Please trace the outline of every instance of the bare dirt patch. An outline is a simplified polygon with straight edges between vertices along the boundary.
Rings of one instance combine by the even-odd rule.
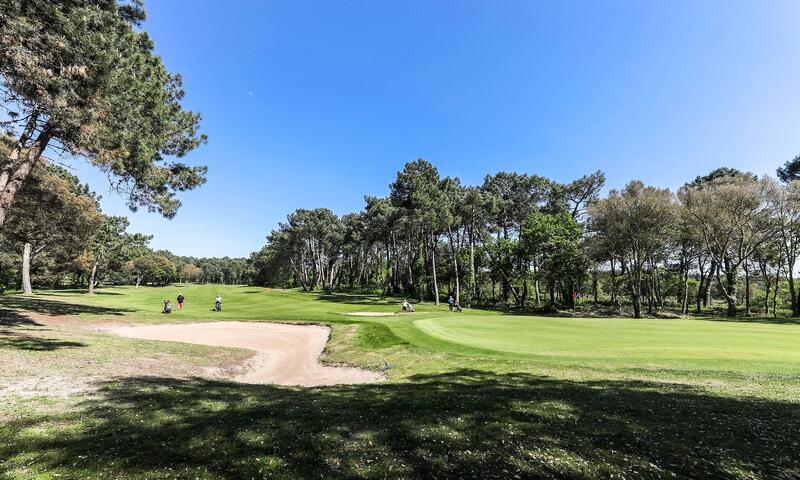
[[[11,382],[0,387],[0,398],[7,396],[13,396],[25,398],[30,398],[42,396],[66,398],[75,395],[95,390],[95,387],[86,379],[79,379],[48,375],[44,375],[39,377],[27,378]]]
[[[108,329],[112,333],[132,338],[190,343],[204,345],[248,349],[257,352],[249,367],[232,379],[244,383],[312,386],[369,383],[380,381],[383,377],[375,372],[351,367],[325,366],[318,362],[330,335],[330,329],[324,326],[245,322],[213,322],[143,326],[115,326]]]

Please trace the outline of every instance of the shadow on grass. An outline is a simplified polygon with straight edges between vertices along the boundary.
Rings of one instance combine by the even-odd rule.
[[[43,325],[31,319],[25,315],[17,311],[4,308],[0,308],[0,327],[32,326],[43,326]]]
[[[15,295],[0,296],[0,308],[7,309],[21,310],[34,313],[54,316],[59,315],[76,315],[85,314],[108,315],[122,315],[126,312],[134,312],[130,309],[94,306],[70,303],[31,296]]]
[[[56,297],[61,296],[88,295],[86,289],[65,288],[65,289],[37,291],[36,295],[41,296]],[[101,287],[104,289],[99,289],[94,291],[93,295],[104,296],[120,296],[125,295],[122,293],[108,290],[109,287]]]
[[[392,297],[381,298],[380,296],[372,294],[342,293],[327,293],[323,292],[313,293],[312,291],[311,295],[315,295],[315,300],[346,304],[359,305],[373,305],[378,306],[395,305],[399,306],[402,301]]]
[[[699,314],[689,316],[692,318],[700,320],[704,320],[720,322],[737,323],[752,323],[775,324],[781,324],[800,325],[800,318],[792,317],[753,317],[739,316],[735,317],[717,316],[704,316]]]
[[[800,433],[800,411],[797,404],[757,399],[720,398],[686,387],[651,383],[614,381],[572,382],[525,374],[500,375],[466,370],[446,374],[414,377],[411,383],[302,389],[247,385],[197,379],[133,378],[104,384],[100,395],[73,411],[18,419],[0,427],[7,440],[0,443],[0,471],[25,463],[28,472],[57,471],[70,478],[265,478],[271,475],[288,478],[608,478],[615,475],[627,478],[796,478],[800,473],[800,458],[796,456]],[[69,425],[73,428],[47,430],[48,425]]]
[[[79,342],[67,341],[34,336],[18,332],[14,332],[7,330],[0,330],[0,348],[24,350],[29,351],[54,351],[59,349],[68,348],[84,347],[86,344]]]

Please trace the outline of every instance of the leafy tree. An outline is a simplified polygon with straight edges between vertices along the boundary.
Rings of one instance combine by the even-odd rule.
[[[152,237],[139,234],[131,234],[126,231],[129,225],[127,218],[119,216],[110,216],[103,219],[102,225],[89,239],[86,251],[82,257],[82,270],[88,272],[88,293],[93,294],[96,286],[109,270],[119,270],[128,261],[144,250]]]
[[[771,238],[776,231],[772,207],[769,201],[773,185],[766,179],[758,180],[752,175],[731,176],[722,176],[703,184],[683,187],[679,193],[681,202],[691,217],[702,239],[703,247],[715,261],[717,266],[716,277],[720,288],[728,304],[728,316],[735,316],[737,309],[736,287],[738,271],[747,262],[757,249]]]
[[[390,196],[392,203],[395,207],[403,209],[404,214],[408,217],[410,224],[420,235],[423,247],[430,258],[433,292],[435,304],[439,305],[439,287],[438,283],[436,257],[439,236],[448,224],[450,212],[447,207],[444,192],[441,190],[439,172],[434,166],[423,158],[406,164],[403,170],[397,173],[396,179],[390,186]]]
[[[203,269],[192,263],[186,263],[181,270],[181,280],[188,282],[196,282],[200,281],[203,277]]]
[[[796,180],[800,180],[800,154],[791,160],[787,161],[783,166],[777,169],[777,175],[779,179],[783,182],[788,183],[792,182]]]
[[[780,263],[785,262],[791,302],[792,316],[796,317],[800,316],[800,301],[794,279],[797,261],[800,256],[800,181],[796,180],[781,186],[775,186],[770,190],[772,205],[775,211],[776,221],[776,226],[778,230],[778,242],[780,250],[777,255],[770,247],[771,240],[765,240],[763,244],[756,247],[755,254],[759,254],[762,263],[771,257],[779,257]]]
[[[547,278],[551,291],[551,303],[556,299],[554,294],[558,284],[562,286],[562,300],[565,296],[571,299],[571,293],[577,290],[586,268],[586,260],[581,248],[583,230],[571,213],[565,212],[553,214],[535,212],[528,219],[523,228],[522,240],[525,248],[532,259],[535,282],[535,290],[537,306],[541,304],[539,288],[539,280],[542,275]]]
[[[133,260],[133,270],[136,276],[136,287],[143,283],[153,283],[157,285],[167,285],[176,274],[175,266],[169,258],[163,255],[159,255],[154,253],[147,253]]]
[[[605,183],[605,176],[603,172],[598,170],[598,171],[580,178],[564,185],[553,184],[553,188],[550,201],[551,204],[563,204],[564,208],[576,219],[581,218],[585,213],[587,205],[597,199],[600,191]],[[550,210],[555,210],[554,205],[552,205]]]
[[[618,253],[623,270],[627,278],[635,318],[641,318],[642,274],[646,263],[657,253],[668,245],[674,222],[674,207],[670,190],[647,186],[640,181],[632,181],[621,191],[611,190],[606,198],[589,206],[590,227],[595,235],[603,236],[614,251]]]
[[[9,214],[4,230],[4,234],[22,248],[22,289],[24,293],[32,293],[30,270],[32,260],[47,250],[59,249],[77,256],[85,244],[90,235],[102,225],[102,216],[99,211],[96,197],[72,175],[62,168],[49,165],[45,166],[40,164],[33,173]]]
[[[126,193],[130,207],[144,206],[168,217],[174,216],[180,203],[175,197],[175,192],[194,188],[204,182],[206,167],[191,167],[165,157],[181,157],[205,141],[205,136],[197,134],[199,115],[182,109],[180,102],[183,96],[180,76],[170,74],[153,50],[154,44],[146,33],[135,28],[146,17],[139,1],[124,4],[111,0],[74,0],[59,2],[43,0],[8,0],[0,4],[0,100],[9,112],[2,126],[14,133],[16,138],[6,155],[0,158],[0,227],[5,223],[10,207],[49,146],[73,156],[84,158],[110,175],[117,190]]]

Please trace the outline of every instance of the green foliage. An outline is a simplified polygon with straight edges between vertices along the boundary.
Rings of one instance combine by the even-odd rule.
[[[137,276],[137,285],[140,283],[153,283],[157,285],[165,285],[176,276],[176,269],[174,264],[166,256],[148,253],[136,258],[133,262],[133,270]]]
[[[154,45],[147,33],[133,27],[145,18],[140,2],[122,4],[107,0],[76,0],[64,2],[10,0],[2,3],[0,12],[0,97],[13,112],[4,126],[17,132],[19,149],[24,149],[36,142],[38,147],[46,146],[52,140],[69,154],[85,158],[112,176],[116,189],[127,194],[130,207],[144,206],[167,217],[174,216],[180,204],[174,192],[195,188],[204,182],[206,167],[192,167],[166,157],[181,157],[205,141],[205,136],[198,134],[199,115],[182,109],[180,102],[183,96],[181,77],[169,73],[153,50]],[[2,159],[2,168],[22,173],[14,177],[24,184],[24,169],[41,156],[42,147],[31,159],[24,155],[17,163],[10,157]],[[14,198],[10,190],[0,203],[3,208]]]

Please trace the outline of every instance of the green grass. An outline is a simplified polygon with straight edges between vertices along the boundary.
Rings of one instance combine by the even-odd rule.
[[[78,292],[44,292],[33,298],[12,295],[0,296],[0,380],[7,383],[43,374],[78,381],[89,377],[96,389],[64,398],[43,395],[32,398],[0,397],[0,478],[611,478],[800,478],[800,325],[767,321],[729,322],[712,319],[593,319],[503,315],[488,311],[448,312],[446,306],[420,305],[416,314],[358,318],[345,313],[363,311],[397,312],[401,299],[349,294],[319,294],[256,288],[193,285],[163,288],[108,288],[91,297]],[[394,365],[385,383],[308,389],[244,385],[200,377],[208,366],[234,366],[247,355],[245,351],[117,338],[90,329],[108,322],[173,322],[212,320],[320,322],[334,326],[324,361],[378,368],[385,360]],[[179,290],[187,297],[187,309],[168,315],[159,314],[164,298],[174,299]],[[211,312],[215,294],[224,296],[224,312]]]

